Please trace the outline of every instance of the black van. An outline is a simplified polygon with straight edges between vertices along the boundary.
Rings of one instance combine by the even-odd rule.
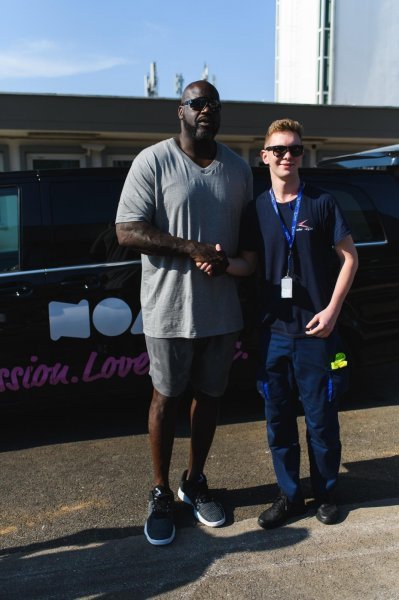
[[[49,400],[54,403],[73,397],[111,398],[115,394],[128,396],[131,402],[138,402],[150,392],[149,367],[142,330],[139,295],[141,270],[140,256],[131,250],[119,247],[115,235],[114,218],[127,169],[103,168],[0,173],[0,405]],[[339,322],[355,362],[362,365],[399,356],[399,180],[387,172],[322,169],[304,169],[302,175],[304,180],[333,193],[350,223],[360,258],[360,267]],[[245,333],[237,347],[231,378],[241,383],[253,380],[256,361],[256,348]],[[270,185],[267,169],[257,167],[254,171],[254,186],[256,195]],[[254,291],[249,280],[240,282],[243,304],[247,306]]]
[[[49,397],[56,402],[66,395],[103,395],[123,388],[131,393],[132,400],[138,398],[148,386],[148,359],[142,334],[139,295],[141,269],[140,256],[118,245],[113,223],[127,169],[78,169],[41,172],[16,172],[0,175],[0,332],[1,340],[0,365],[0,403],[27,399],[31,402]]]

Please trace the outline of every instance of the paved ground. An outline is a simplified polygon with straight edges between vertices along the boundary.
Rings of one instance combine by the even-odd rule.
[[[258,528],[255,519],[239,521],[228,527],[212,530],[201,527],[182,529],[175,543],[166,548],[155,548],[149,545],[141,535],[86,545],[70,545],[29,553],[16,554],[4,559],[1,571],[2,598],[40,600],[53,598],[71,600],[76,598],[129,599],[162,598],[181,599],[188,598],[201,600],[205,598],[328,600],[398,599],[399,514],[398,499],[344,507],[344,520],[336,526],[323,526],[312,516],[274,531],[266,532]]]
[[[153,548],[142,535],[147,491],[151,482],[144,412],[115,405],[113,411],[44,413],[24,419],[12,417],[1,427],[0,546],[0,600],[65,600],[82,598],[123,599],[157,598],[318,599],[399,600],[399,375],[398,364],[364,373],[356,394],[347,400],[341,413],[343,448],[340,495],[343,504],[340,524],[325,527],[317,521],[309,499],[309,516],[269,533],[258,528],[256,520],[259,513],[276,492],[270,458],[264,443],[264,428],[261,403],[255,398],[245,398],[245,403],[229,398],[223,404],[221,421],[207,466],[208,479],[227,509],[228,521],[225,527],[213,531],[196,523],[188,506],[177,503],[177,536],[171,547]],[[172,480],[176,487],[185,464],[188,447],[187,426],[183,406],[173,458]],[[305,491],[310,493],[307,461],[304,455],[302,476]],[[300,416],[300,436],[304,443],[304,422]]]

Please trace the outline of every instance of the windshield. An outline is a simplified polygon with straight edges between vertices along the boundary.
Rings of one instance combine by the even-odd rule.
[[[384,169],[390,167],[399,165],[399,145],[393,145],[357,153],[329,158],[324,159],[318,162],[317,167],[332,167],[368,169]]]

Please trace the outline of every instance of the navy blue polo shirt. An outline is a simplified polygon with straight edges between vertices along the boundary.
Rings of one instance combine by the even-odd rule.
[[[334,245],[351,233],[349,228],[335,200],[330,194],[305,184],[299,212],[293,249],[293,299],[281,298],[281,278],[286,275],[289,247],[281,226],[280,220],[273,207],[268,190],[264,192],[249,204],[243,219],[240,238],[240,250],[257,251],[263,272],[261,302],[262,321],[274,331],[292,337],[306,337],[305,326],[315,315],[326,307],[330,301],[337,275],[333,268]],[[290,232],[296,199],[288,203],[276,203],[281,216]]]

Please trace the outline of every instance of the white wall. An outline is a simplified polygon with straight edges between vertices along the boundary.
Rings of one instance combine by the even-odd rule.
[[[319,0],[279,0],[278,4],[279,8],[276,36],[276,54],[279,59],[276,65],[276,102],[296,102],[312,104],[316,102],[317,86],[318,25],[319,21]]]
[[[399,106],[399,0],[336,0],[334,51],[334,74],[332,104],[340,104],[379,106]]]
[[[335,9],[333,21],[333,53],[330,65],[332,69],[331,104],[374,106],[399,106],[399,0],[335,0]],[[276,91],[275,98],[277,102],[310,103],[317,103],[317,67],[319,14],[320,0],[277,0],[279,11],[279,20],[276,35],[276,56],[280,57],[276,64]]]

